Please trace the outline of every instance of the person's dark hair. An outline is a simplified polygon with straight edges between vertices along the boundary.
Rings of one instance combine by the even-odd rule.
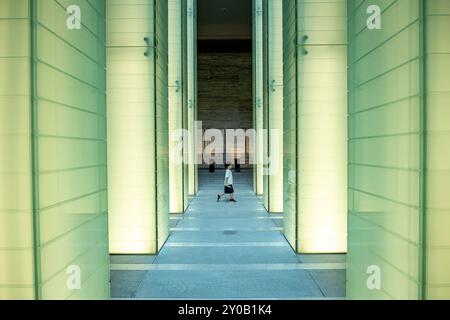
[[[229,169],[230,165],[231,164],[226,163],[225,165],[225,169]]]

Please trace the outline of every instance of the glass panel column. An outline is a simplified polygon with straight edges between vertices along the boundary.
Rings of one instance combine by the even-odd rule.
[[[347,1],[337,0],[325,2],[299,0],[298,5],[298,35],[297,39],[298,53],[298,149],[298,176],[299,180],[298,195],[298,251],[304,253],[341,253],[347,251],[347,198],[346,194],[347,182],[347,40],[346,11]],[[324,29],[324,20],[328,26]]]
[[[285,3],[290,9],[285,11],[285,48],[289,51],[285,53],[285,110],[285,148],[286,158],[284,199],[286,206],[286,217],[285,232],[290,242],[297,238],[295,247],[299,253],[342,253],[347,251],[347,79],[347,38],[346,15],[347,1],[337,0],[324,2],[299,0],[294,3]],[[292,229],[294,222],[297,226],[295,232]]]
[[[30,25],[31,21],[29,1],[8,0],[0,2],[0,67],[1,71],[0,84],[0,271],[0,299],[33,299],[35,295],[35,270],[33,226],[33,194],[31,138],[31,70],[30,65],[31,53],[30,42],[31,38]]]
[[[264,178],[263,174],[264,170],[263,165],[263,136],[259,134],[263,131],[263,89],[264,86],[263,73],[263,0],[254,0],[253,3],[253,94],[254,108],[253,113],[254,129],[256,130],[254,154],[254,159],[255,163],[253,164],[254,174],[254,192],[259,195],[263,195],[263,186]]]
[[[130,254],[153,254],[157,252],[167,231],[168,201],[168,157],[167,146],[168,142],[167,123],[167,39],[167,6],[155,0],[140,1],[139,4],[130,4],[129,1],[107,1],[107,29],[108,87],[107,91],[108,119],[108,182],[110,249],[111,253]]]
[[[448,35],[450,28],[450,2],[443,0],[435,0],[431,1],[424,1],[425,27],[423,45],[425,46],[427,59],[425,71],[426,93],[426,110],[425,119],[427,143],[424,157],[427,169],[425,202],[426,210],[426,225],[424,229],[426,233],[426,253],[424,257],[427,261],[425,266],[426,272],[425,279],[426,285],[424,296],[428,299],[450,299],[450,235],[449,231],[450,221],[450,198],[448,194],[450,187],[450,83],[449,75],[450,71],[450,43]]]
[[[168,0],[169,10],[169,67],[169,153],[169,160],[170,188],[169,192],[170,198],[170,213],[183,213],[185,208],[184,199],[184,174],[183,170],[184,166],[183,161],[184,153],[182,145],[182,136],[177,134],[183,129],[183,110],[184,106],[183,99],[183,21],[183,7],[182,0]]]
[[[297,189],[298,181],[297,160],[298,156],[297,139],[298,134],[297,129],[297,48],[297,6],[296,1],[288,0],[283,2],[283,37],[284,75],[283,87],[284,93],[284,111],[283,134],[284,139],[283,166],[284,176],[283,191],[284,233],[286,238],[294,249],[297,250]]]
[[[421,246],[423,213],[421,199],[423,163],[420,156],[424,126],[420,123],[423,111],[421,69],[421,0],[378,2],[381,15],[381,29],[368,28],[370,0],[359,3],[348,1],[349,53],[349,214],[348,220],[349,244],[347,278],[347,291],[349,299],[420,299],[422,274],[421,261]],[[367,285],[370,274],[380,279],[380,288],[375,283]]]
[[[187,128],[189,132],[189,149],[188,153],[189,167],[188,171],[189,179],[189,195],[195,195],[198,190],[198,184],[197,147],[203,147],[197,144],[198,135],[196,123],[197,119],[197,44],[197,0],[187,0],[187,71],[187,102],[188,106],[187,123]]]
[[[264,52],[265,56],[264,61],[264,100],[263,123],[265,131],[264,134],[264,155],[263,159],[264,163],[264,202],[266,209],[270,212],[283,212],[283,28],[283,16],[282,1],[272,0],[264,0],[264,27]]]
[[[109,263],[107,229],[106,174],[105,41],[105,8],[103,2],[93,3],[75,0],[70,3],[83,13],[79,28],[69,29],[67,10],[57,1],[24,1],[8,0],[0,2],[0,66],[9,77],[0,79],[0,248],[0,298],[31,299],[109,299]]]

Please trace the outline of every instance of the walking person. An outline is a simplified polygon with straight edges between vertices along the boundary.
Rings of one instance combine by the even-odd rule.
[[[233,174],[231,170],[232,166],[230,164],[226,164],[225,167],[226,168],[224,184],[224,193],[222,194],[218,194],[217,197],[217,202],[219,202],[224,195],[228,195],[229,197],[229,201],[232,202],[238,202],[234,199]]]

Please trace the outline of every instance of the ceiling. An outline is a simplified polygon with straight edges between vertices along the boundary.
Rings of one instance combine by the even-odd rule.
[[[198,10],[198,38],[201,40],[205,40],[234,39],[239,39],[243,40],[252,38],[252,0],[197,0]]]

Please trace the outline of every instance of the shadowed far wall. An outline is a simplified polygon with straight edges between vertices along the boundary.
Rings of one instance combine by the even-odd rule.
[[[245,130],[253,128],[252,91],[252,62],[251,41],[201,41],[199,46],[198,61],[198,120],[202,121],[203,129],[217,129],[221,130],[232,129],[243,129]],[[247,165],[249,157],[247,153],[245,163]],[[248,167],[243,163],[243,167]],[[224,140],[224,148],[226,143]]]
[[[253,127],[252,104],[252,52],[225,53],[209,52],[198,52],[198,119],[203,122],[203,129],[213,128],[218,129],[248,129]]]

